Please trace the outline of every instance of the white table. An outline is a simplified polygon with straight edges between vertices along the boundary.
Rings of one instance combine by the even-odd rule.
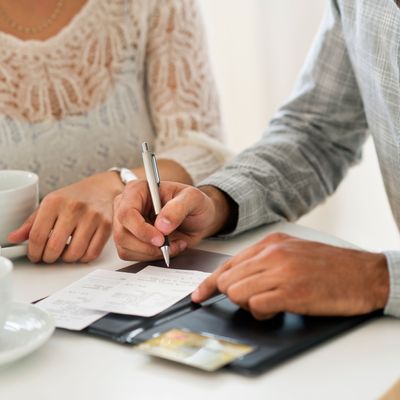
[[[377,399],[400,377],[400,321],[389,318],[381,318],[334,339],[295,358],[256,378],[245,377],[226,371],[210,374],[148,357],[125,346],[97,338],[66,331],[57,331],[44,346],[24,359],[0,368],[0,400],[28,399],[41,400],[81,400],[158,399],[162,400],[173,399],[207,400],[214,399]],[[25,260],[16,262],[14,278],[15,300],[28,302],[45,296],[99,267],[117,269],[131,263],[120,261],[110,243],[99,260],[90,265],[31,265]],[[280,231],[302,237],[344,246],[349,246],[338,239],[300,226],[284,223],[255,230],[228,241],[209,240],[199,245],[201,249],[233,254],[256,241],[269,232]]]

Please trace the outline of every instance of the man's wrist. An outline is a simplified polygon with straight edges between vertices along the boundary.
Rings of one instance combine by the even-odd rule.
[[[207,233],[207,236],[213,236],[219,234],[232,232],[236,227],[238,216],[238,204],[227,194],[216,187],[208,185],[198,187],[202,192],[209,197],[213,204],[215,212],[215,216],[214,221],[211,225]]]
[[[385,254],[376,254],[374,265],[373,282],[373,290],[372,292],[375,305],[374,309],[383,309],[386,305],[389,297],[390,285],[390,281],[387,260]]]

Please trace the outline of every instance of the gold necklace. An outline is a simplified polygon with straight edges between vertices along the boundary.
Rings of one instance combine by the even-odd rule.
[[[41,32],[47,28],[57,19],[64,4],[64,0],[58,0],[54,10],[48,19],[43,22],[35,27],[26,27],[21,25],[11,18],[4,10],[0,5],[0,16],[9,26],[18,31],[28,34],[36,34]]]

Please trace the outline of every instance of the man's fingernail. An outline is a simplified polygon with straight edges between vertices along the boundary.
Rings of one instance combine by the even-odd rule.
[[[165,218],[160,218],[159,223],[159,225],[160,227],[168,229],[171,225],[171,221],[169,219]]]
[[[186,249],[187,245],[188,244],[184,241],[180,241],[182,242],[179,242],[179,247],[180,251],[182,251]]]
[[[163,245],[164,241],[164,239],[159,237],[155,237],[151,239],[151,242],[154,246],[159,247]]]
[[[197,301],[199,300],[200,296],[200,291],[201,290],[197,289],[192,293],[192,300]]]

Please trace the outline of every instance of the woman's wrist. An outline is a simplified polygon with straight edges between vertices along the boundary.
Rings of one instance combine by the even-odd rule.
[[[100,187],[110,192],[110,193],[113,198],[122,193],[124,189],[125,185],[122,181],[118,172],[114,170],[112,171],[107,171],[99,173],[85,179],[85,180],[89,180],[95,183],[96,187]],[[158,164],[160,173],[161,179],[166,180],[176,181],[189,184],[190,178],[186,171],[178,164],[174,161],[166,160],[159,160]],[[145,172],[143,167],[138,167],[130,170],[137,176],[138,179],[146,179]]]
[[[102,172],[94,175],[83,180],[85,181],[89,181],[89,183],[95,185],[96,188],[109,192],[110,196],[113,198],[120,194],[124,189],[124,185],[119,176],[119,174],[114,171],[105,171],[107,172]]]

